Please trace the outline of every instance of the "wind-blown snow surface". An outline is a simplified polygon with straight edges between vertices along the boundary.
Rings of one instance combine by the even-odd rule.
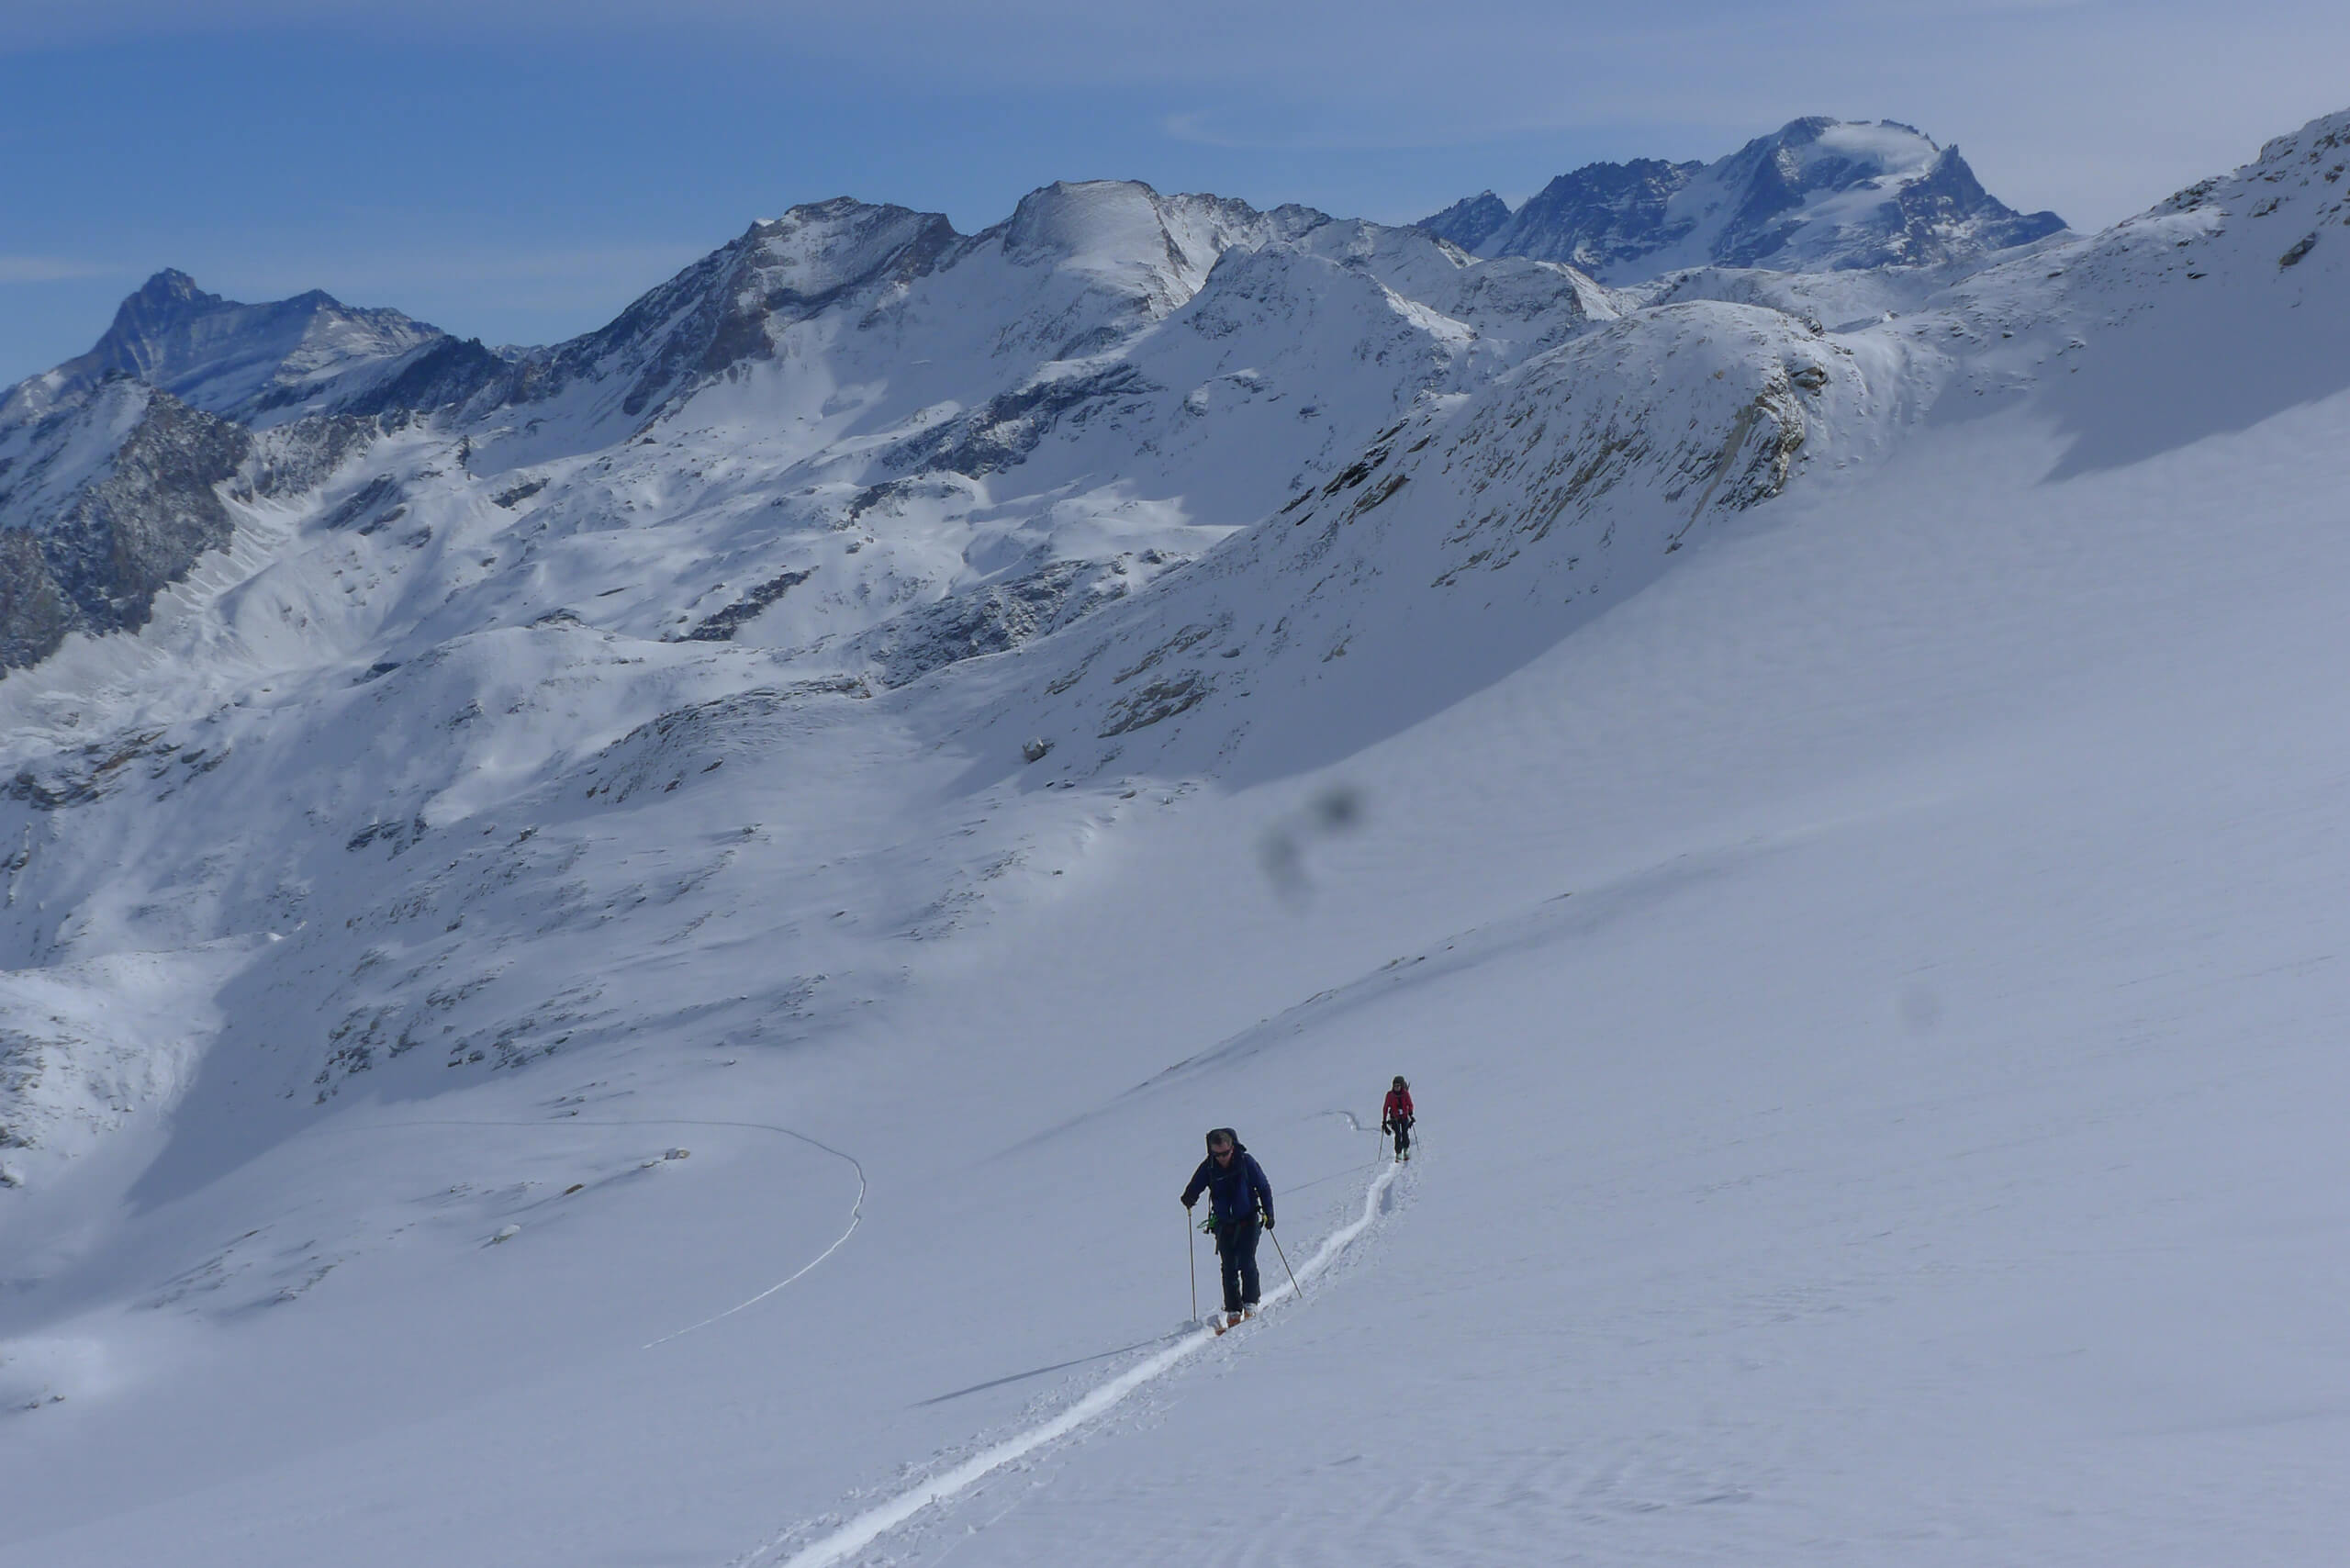
[[[0,1210],[0,1563],[1347,1562],[2327,1562],[2339,1551],[2350,1159],[2338,1135],[2350,746],[2338,723],[2350,569],[2350,285],[2340,116],[2126,226],[1968,279],[1917,313],[1838,333],[1752,301],[1583,305],[1558,342],[1524,353],[1382,281],[1410,393],[1360,389],[1362,439],[1326,463],[1262,458],[1274,495],[1220,547],[1053,633],[900,684],[793,634],[671,642],[655,578],[718,580],[728,455],[817,360],[786,353],[686,402],[647,445],[579,461],[611,502],[478,498],[429,422],[383,436],[318,506],[398,479],[337,526],[264,497],[136,637],[84,638],[0,685],[13,763],[6,1059],[97,1063],[143,1041],[171,1074],[49,1072],[17,1096],[82,1141],[8,1148]],[[1222,1121],[1266,1162],[1304,1291],[1222,1340],[1192,1331],[1174,1193]],[[1122,349],[1209,373],[1203,314],[1291,297],[1362,324],[1310,243],[1232,256]],[[1394,1071],[1420,1102],[1422,1157],[1393,1173],[1362,1125]],[[614,512],[666,484],[698,498],[632,531]],[[1182,418],[1158,402],[1129,427],[1163,449]],[[990,497],[921,514],[940,541]]]

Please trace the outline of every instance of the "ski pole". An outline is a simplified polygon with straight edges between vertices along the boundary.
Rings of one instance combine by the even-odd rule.
[[[1285,1252],[1278,1239],[1277,1234],[1269,1226],[1265,1234],[1275,1241],[1278,1255],[1281,1258],[1285,1271],[1289,1275],[1294,1292],[1302,1298],[1303,1294],[1302,1286],[1297,1280],[1286,1259]]]
[[[1187,1257],[1190,1263],[1191,1274],[1192,1318],[1194,1324],[1198,1323],[1196,1276],[1196,1233],[1192,1223],[1192,1212],[1187,1206],[1184,1211],[1184,1223],[1187,1233]]]

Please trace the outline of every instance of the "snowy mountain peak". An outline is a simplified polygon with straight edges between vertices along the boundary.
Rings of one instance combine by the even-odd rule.
[[[2255,167],[2272,170],[2302,162],[2317,162],[2324,153],[2350,145],[2350,109],[2314,118],[2293,133],[2273,139],[2262,147]]]
[[[792,207],[780,218],[755,225],[744,237],[732,271],[736,282],[755,286],[768,309],[807,311],[849,289],[887,277],[901,281],[926,271],[962,241],[944,215],[841,197]]]
[[[1024,196],[1003,230],[1005,251],[1012,255],[1115,264],[1145,261],[1165,249],[1169,236],[1157,193],[1140,182],[1097,180],[1079,182],[1055,182]]]
[[[204,291],[184,272],[165,268],[124,300],[109,328],[89,353],[23,385],[0,406],[0,423],[39,411],[115,373],[132,375],[205,411],[251,422],[307,412],[325,400],[349,395],[382,374],[397,360],[446,335],[394,309],[351,308],[317,289],[275,303],[246,304]]]
[[[1954,147],[1942,148],[1918,129],[1897,121],[1856,122],[1811,116],[1795,120],[1711,164],[1639,159],[1623,163],[1595,163],[1558,177],[1516,212],[1496,221],[1495,204],[1476,197],[1425,219],[1422,225],[1485,256],[1521,255],[1569,263],[1610,284],[1639,282],[1679,268],[1720,264],[1790,271],[1837,270],[1970,261],[2059,232],[2065,226],[2054,213],[2019,214],[1986,193]]]
[[[1046,263],[1133,296],[1147,317],[1156,319],[1196,294],[1225,251],[1297,237],[1330,221],[1326,214],[1298,206],[1260,212],[1244,201],[1207,195],[1163,196],[1140,181],[1056,182],[1028,194],[999,231],[1005,258],[1030,265]]]
[[[155,315],[173,314],[192,306],[217,306],[222,302],[219,297],[204,293],[189,274],[168,266],[153,274],[140,288],[126,297],[118,310],[117,328],[134,313]]]

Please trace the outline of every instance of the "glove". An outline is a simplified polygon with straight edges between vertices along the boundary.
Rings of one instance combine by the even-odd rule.
[[[1266,1230],[1270,1231],[1274,1226],[1274,1219],[1270,1214],[1267,1214],[1262,1216],[1262,1225]]]
[[[1382,1121],[1380,1131],[1383,1134],[1387,1134],[1393,1132],[1393,1126],[1391,1122]]]
[[[1196,1197],[1181,1199],[1181,1204],[1188,1211],[1193,1208],[1197,1201]]]

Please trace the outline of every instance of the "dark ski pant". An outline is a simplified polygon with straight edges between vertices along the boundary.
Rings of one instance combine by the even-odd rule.
[[[1218,1226],[1217,1247],[1220,1259],[1225,1311],[1235,1314],[1246,1306],[1254,1306],[1259,1301],[1259,1279],[1257,1261],[1259,1226],[1254,1220],[1236,1226]]]
[[[1396,1123],[1392,1126],[1395,1157],[1400,1159],[1407,1153],[1411,1142],[1410,1123]]]

